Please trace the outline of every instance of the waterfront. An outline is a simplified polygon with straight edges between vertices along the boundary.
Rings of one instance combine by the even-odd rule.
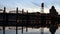
[[[24,34],[41,34],[41,28],[35,29],[36,28],[31,29],[33,28],[28,28],[28,32],[26,32],[26,28],[23,29],[23,33]],[[5,30],[5,34],[16,34],[16,30],[14,29],[8,29],[6,26]],[[44,34],[52,34],[50,33],[48,28],[44,28]],[[60,27],[59,27],[56,32],[55,34],[60,34]],[[18,34],[21,34],[22,34],[21,31],[22,33],[22,30],[18,30]],[[0,30],[0,34],[3,34],[3,30]]]

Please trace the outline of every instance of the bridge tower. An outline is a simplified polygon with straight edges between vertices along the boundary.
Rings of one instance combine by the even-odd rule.
[[[18,6],[16,9],[16,34],[18,34],[18,28],[17,23],[19,23],[18,16]]]
[[[41,6],[41,13],[44,13],[44,3],[42,3]]]
[[[41,13],[44,13],[44,3],[42,3],[41,6]],[[45,33],[44,32],[44,28],[41,26],[41,34]],[[42,22],[44,24],[43,22],[45,21],[43,20],[42,19],[44,19],[42,16],[41,18],[41,24],[42,26]]]
[[[5,26],[4,26],[6,23],[6,8],[5,6],[3,12],[4,16],[3,14],[3,22],[4,20],[3,24],[4,22],[3,27],[3,34],[5,34]]]

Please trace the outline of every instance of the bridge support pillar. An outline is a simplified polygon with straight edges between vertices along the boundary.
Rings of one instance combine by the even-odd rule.
[[[18,34],[18,27],[16,25],[16,34]]]
[[[22,27],[22,34],[23,34],[23,25]]]
[[[5,34],[5,26],[3,26],[3,34]]]
[[[51,25],[49,29],[49,32],[50,30],[51,34],[55,34],[55,33],[58,28],[58,26],[56,25]]]
[[[44,28],[42,26],[41,30],[41,34],[44,34]]]
[[[26,32],[28,32],[28,28],[26,26]]]

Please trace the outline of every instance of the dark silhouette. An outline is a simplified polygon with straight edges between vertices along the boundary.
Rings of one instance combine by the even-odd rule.
[[[50,14],[53,16],[59,15],[58,14],[58,13],[53,5],[50,10]]]
[[[50,30],[51,34],[55,34],[55,33],[58,28],[58,26],[56,25],[51,25],[49,29],[49,32]]]
[[[50,29],[48,30],[52,33],[50,34],[55,34],[55,33],[58,28],[56,21],[58,19],[56,17],[58,14],[54,6],[52,6],[50,10],[51,22]]]
[[[22,13],[18,13],[18,8],[16,9],[16,13],[6,13],[6,7],[4,7],[4,9],[3,13],[0,13],[0,26],[3,26],[3,30],[4,34],[5,34],[5,26],[16,26],[16,34],[19,34],[17,33],[18,29],[17,31],[18,27],[17,29],[18,26],[22,27],[22,34],[23,34],[23,27],[26,27],[26,33],[28,31],[27,27],[36,28],[44,27],[48,27],[51,33],[51,34],[55,34],[55,33],[58,28],[59,23],[60,25],[60,14],[59,16],[54,6],[52,6],[51,10],[50,8],[50,13],[46,14],[47,13],[42,13],[38,12],[34,13],[28,13],[28,10],[26,14],[24,11],[24,9],[22,9]],[[44,5],[43,7],[44,3],[42,6],[44,9]],[[43,34],[43,32],[41,33]]]
[[[56,23],[57,21],[57,17],[55,17],[59,15],[58,14],[54,6],[52,6],[50,10],[51,21],[51,25],[52,23],[53,25],[58,23]]]

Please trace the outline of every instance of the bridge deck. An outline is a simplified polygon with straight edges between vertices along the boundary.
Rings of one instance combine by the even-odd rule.
[[[21,14],[11,13],[7,13],[3,14],[5,13],[0,13],[0,26],[22,26],[35,27],[48,27],[52,24],[56,24],[54,25],[58,24],[59,26],[60,22],[60,17],[58,16],[53,16],[55,17],[48,15],[50,14],[37,14],[39,15],[33,14]],[[53,23],[54,22],[56,23]]]

